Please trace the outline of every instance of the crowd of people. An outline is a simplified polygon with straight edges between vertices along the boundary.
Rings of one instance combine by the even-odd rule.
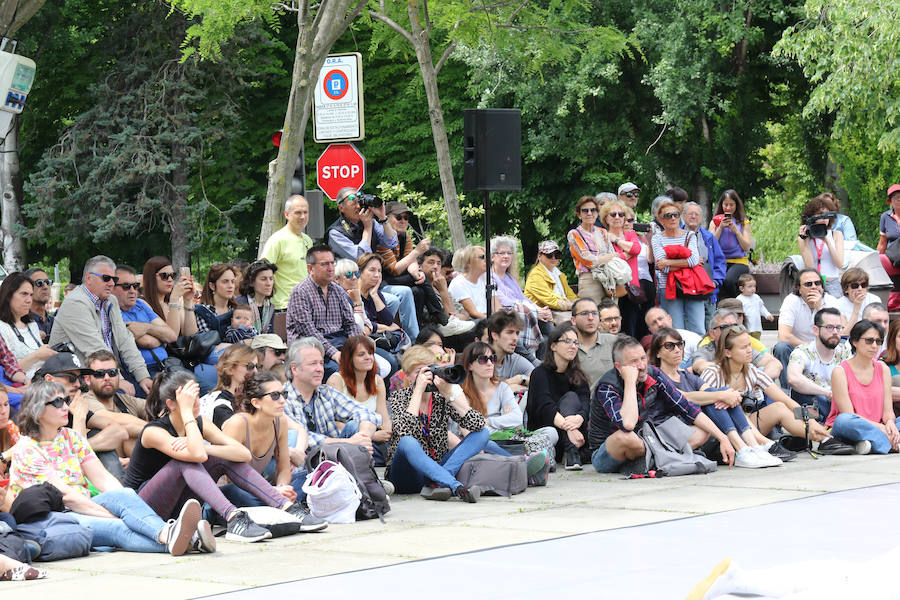
[[[384,470],[383,486],[390,493],[418,493],[428,500],[479,501],[482,490],[456,479],[464,463],[480,453],[509,455],[504,439],[526,439],[526,464],[531,484],[541,470],[581,470],[588,463],[599,473],[643,473],[649,469],[645,427],[667,425],[669,435],[711,460],[741,468],[774,467],[793,459],[809,438],[822,454],[884,454],[900,448],[893,401],[900,401],[900,323],[868,288],[868,273],[844,265],[845,250],[857,241],[853,225],[828,193],[807,203],[796,239],[803,266],[777,312],[777,343],[771,349],[761,342],[762,321],[775,318],[758,295],[749,260],[754,238],[742,200],[735,190],[724,191],[706,228],[702,208],[675,186],[653,200],[651,223],[635,223],[641,189],[628,182],[612,193],[581,197],[574,205],[575,225],[563,240],[544,240],[523,279],[520,242],[507,234],[450,253],[412,231],[412,211],[401,202],[361,202],[357,191],[346,187],[337,196],[340,215],[317,244],[304,232],[310,212],[303,196],[292,196],[283,208],[287,224],[269,239],[257,260],[212,265],[201,284],[188,269],[156,255],[138,269],[98,255],[85,263],[81,279],[54,313],[49,274],[37,267],[8,275],[0,286],[0,524],[0,535],[14,535],[22,505],[60,498],[62,508],[94,533],[91,545],[140,552],[215,552],[217,526],[234,542],[258,542],[272,535],[245,508],[266,507],[288,513],[304,532],[321,531],[329,525],[305,504],[306,456],[320,445],[342,441],[364,447]],[[890,187],[878,248],[887,272],[900,283],[900,272],[885,254],[900,235],[900,184]],[[42,550],[26,543],[26,556],[13,556],[0,539],[0,580],[44,577],[47,571],[28,565]],[[570,259],[578,279],[573,287],[559,265]],[[466,378],[453,382],[443,367],[460,365]],[[900,292],[892,292],[890,304],[900,305]]]

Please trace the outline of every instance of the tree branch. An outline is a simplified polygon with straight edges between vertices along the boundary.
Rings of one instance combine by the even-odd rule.
[[[14,16],[14,20],[4,34],[7,37],[11,37],[45,4],[46,0],[23,0],[16,11]]]
[[[405,38],[408,43],[414,47],[415,47],[415,40],[411,34],[401,26],[385,14],[374,12],[370,10],[368,15],[380,21]]]
[[[446,61],[455,49],[457,45],[457,41],[453,40],[444,51],[441,56],[434,68],[435,76],[439,73],[442,67]]]

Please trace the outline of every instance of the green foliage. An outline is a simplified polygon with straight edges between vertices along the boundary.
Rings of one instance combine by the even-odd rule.
[[[419,238],[430,237],[433,245],[447,248],[451,248],[449,227],[447,222],[445,205],[441,197],[429,198],[421,192],[408,190],[404,182],[394,183],[382,182],[377,185],[378,194],[385,202],[392,201],[398,201],[407,205],[418,220],[418,227],[414,227]],[[464,228],[468,235],[469,243],[483,243],[483,235],[478,234],[483,231],[484,205],[472,205],[464,195],[460,195],[459,199]]]
[[[183,39],[183,58],[188,58],[196,52],[203,58],[218,60],[222,58],[222,45],[231,42],[242,24],[259,19],[271,26],[277,28],[279,11],[276,4],[268,0],[168,0],[173,13],[182,12],[188,19],[194,21],[188,26]]]

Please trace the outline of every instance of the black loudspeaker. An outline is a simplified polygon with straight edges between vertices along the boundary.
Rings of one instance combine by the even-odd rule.
[[[464,114],[464,191],[475,191],[521,190],[521,113],[519,109],[465,109]]]

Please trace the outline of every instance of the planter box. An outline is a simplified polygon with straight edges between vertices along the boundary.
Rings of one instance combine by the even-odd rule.
[[[753,274],[757,282],[757,293],[761,296],[770,294],[780,296],[780,273],[759,273],[757,274]]]

